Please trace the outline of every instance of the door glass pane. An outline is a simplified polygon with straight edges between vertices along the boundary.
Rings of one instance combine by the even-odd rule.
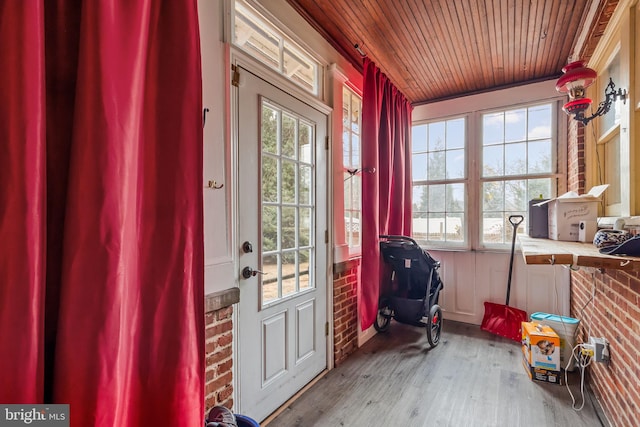
[[[262,241],[263,253],[272,252],[278,250],[278,208],[274,206],[263,206],[262,219],[262,227],[263,231],[262,236]]]
[[[311,208],[300,208],[300,214],[299,237],[299,246],[302,247],[309,246],[311,239],[311,232],[312,234],[311,225],[312,221],[311,216]]]
[[[310,267],[311,265],[310,261],[311,259],[311,250],[302,250],[299,254],[300,258],[299,267],[299,285],[300,291],[311,287],[310,271],[312,271]]]
[[[290,114],[283,114],[282,131],[282,142],[281,151],[284,157],[295,158],[296,150],[296,121]]]
[[[277,145],[276,143],[278,134],[279,116],[279,112],[276,110],[267,106],[263,106],[262,113],[261,138],[262,142],[262,151],[270,153],[277,154]]]
[[[263,182],[262,200],[266,202],[276,202],[278,196],[277,192],[278,188],[277,184],[278,174],[278,159],[270,156],[264,155],[262,161],[262,184]]]
[[[314,134],[313,129],[311,124],[301,122],[299,125],[299,133],[298,137],[299,151],[299,161],[310,164],[313,163],[312,139]]]
[[[282,212],[281,227],[281,244],[283,249],[294,249],[296,246],[296,209],[291,207],[281,207]]]
[[[263,255],[262,266],[262,270],[264,273],[262,277],[262,283],[263,301],[268,302],[276,300],[279,298],[278,284],[280,275],[279,256],[272,254],[270,255]]]
[[[296,292],[298,274],[297,269],[297,251],[288,251],[283,253],[282,258],[282,297],[293,294]]]
[[[314,175],[315,127],[304,118],[283,110],[273,102],[262,100],[262,126],[261,139],[262,153],[261,212],[262,242],[261,246],[262,254],[262,300],[263,304],[274,303],[283,298],[294,295],[299,292],[314,287],[313,277],[309,272],[314,271],[312,267],[315,241],[315,208],[314,204],[315,196]]]
[[[305,165],[301,165],[299,175],[299,186],[298,190],[299,194],[299,204],[310,204],[311,202],[310,193],[311,195],[312,181],[312,170],[310,166]]]
[[[294,203],[296,198],[296,162],[286,160],[282,160],[282,178],[281,189],[282,199],[283,203]]]

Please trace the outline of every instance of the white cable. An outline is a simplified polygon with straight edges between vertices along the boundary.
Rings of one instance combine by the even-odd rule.
[[[581,411],[583,408],[585,403],[584,388],[584,377],[585,369],[593,362],[593,357],[582,354],[582,348],[583,344],[581,343],[575,346],[572,351],[572,356],[565,368],[565,384],[568,391],[571,397],[572,401],[572,408],[576,411]],[[570,389],[568,381],[567,370],[573,358],[575,358],[581,375],[580,390],[582,400],[582,404],[578,407],[576,407],[576,401],[574,396]],[[576,358],[575,351],[580,347],[580,359]]]

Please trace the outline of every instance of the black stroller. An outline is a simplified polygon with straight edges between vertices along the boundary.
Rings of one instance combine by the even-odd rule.
[[[444,287],[437,270],[440,266],[440,262],[435,260],[411,238],[403,236],[380,235],[380,246],[381,254],[384,260],[392,269],[390,286],[381,288],[381,295],[378,306],[378,311],[374,326],[377,331],[384,332],[389,329],[391,318],[399,322],[419,326],[425,326],[429,343],[434,348],[439,342],[442,324],[442,311],[438,303],[439,292]]]

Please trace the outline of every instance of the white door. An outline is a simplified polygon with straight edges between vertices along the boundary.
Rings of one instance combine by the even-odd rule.
[[[324,143],[327,129],[327,116],[306,104],[246,71],[241,69],[241,83],[238,89],[238,160],[239,256],[240,292],[238,336],[238,382],[239,412],[261,421],[307,384],[327,367],[327,339],[325,328],[327,317],[327,246],[325,242],[326,218],[326,168],[327,156]]]

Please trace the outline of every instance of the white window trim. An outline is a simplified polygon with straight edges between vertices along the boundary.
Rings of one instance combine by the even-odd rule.
[[[362,251],[362,236],[360,233],[360,245],[351,246],[347,243],[348,250],[349,254],[349,258],[353,258],[361,256]],[[361,105],[360,110],[360,114],[362,114],[362,92],[358,89],[353,86],[349,81],[346,81],[343,88],[347,88],[348,89],[355,94],[360,97]],[[359,147],[360,151],[359,156],[362,160],[362,117],[360,117],[360,135],[359,133],[360,140]],[[362,224],[362,197],[360,203],[360,224]],[[343,172],[344,168],[343,160],[341,160],[341,166],[343,166],[339,169]],[[342,112],[343,105],[341,100],[340,102],[340,112]],[[362,195],[362,183],[361,185],[360,191]],[[340,138],[341,145],[343,143],[342,138]],[[344,176],[343,179],[343,190],[344,188]],[[341,152],[341,159],[343,159],[342,154],[342,149]],[[345,228],[343,226],[343,232],[345,232]],[[343,120],[340,120],[341,125]],[[341,173],[344,175],[344,172]],[[343,213],[344,215],[344,208]],[[342,136],[342,130],[341,133]]]
[[[342,133],[343,129],[342,117],[343,101],[343,88],[346,86],[362,98],[362,92],[336,64],[332,64],[328,69],[328,75],[329,101],[333,108],[331,133],[332,137],[332,158],[333,220],[334,262],[338,263],[359,257],[361,253],[361,247],[349,247],[346,241],[344,217],[344,194],[343,149]]]
[[[558,167],[555,175],[558,181],[557,195],[566,192],[567,136],[566,116],[559,106],[566,101],[564,96],[555,90],[556,79],[452,99],[434,103],[419,105],[414,108],[412,116],[413,125],[465,116],[467,120],[467,166],[468,170],[467,183],[469,192],[478,191],[481,182],[479,169],[481,166],[479,160],[482,135],[478,131],[481,125],[481,115],[493,111],[502,111],[545,102],[554,104],[556,120],[556,127],[553,131],[555,135],[557,147],[555,160]],[[438,250],[478,250],[482,251],[505,250],[508,245],[482,245],[480,241],[480,230],[482,214],[481,197],[478,195],[467,199],[467,212],[471,213],[467,218],[466,244],[460,245],[449,244],[438,246]],[[429,242],[432,247],[433,242]]]

